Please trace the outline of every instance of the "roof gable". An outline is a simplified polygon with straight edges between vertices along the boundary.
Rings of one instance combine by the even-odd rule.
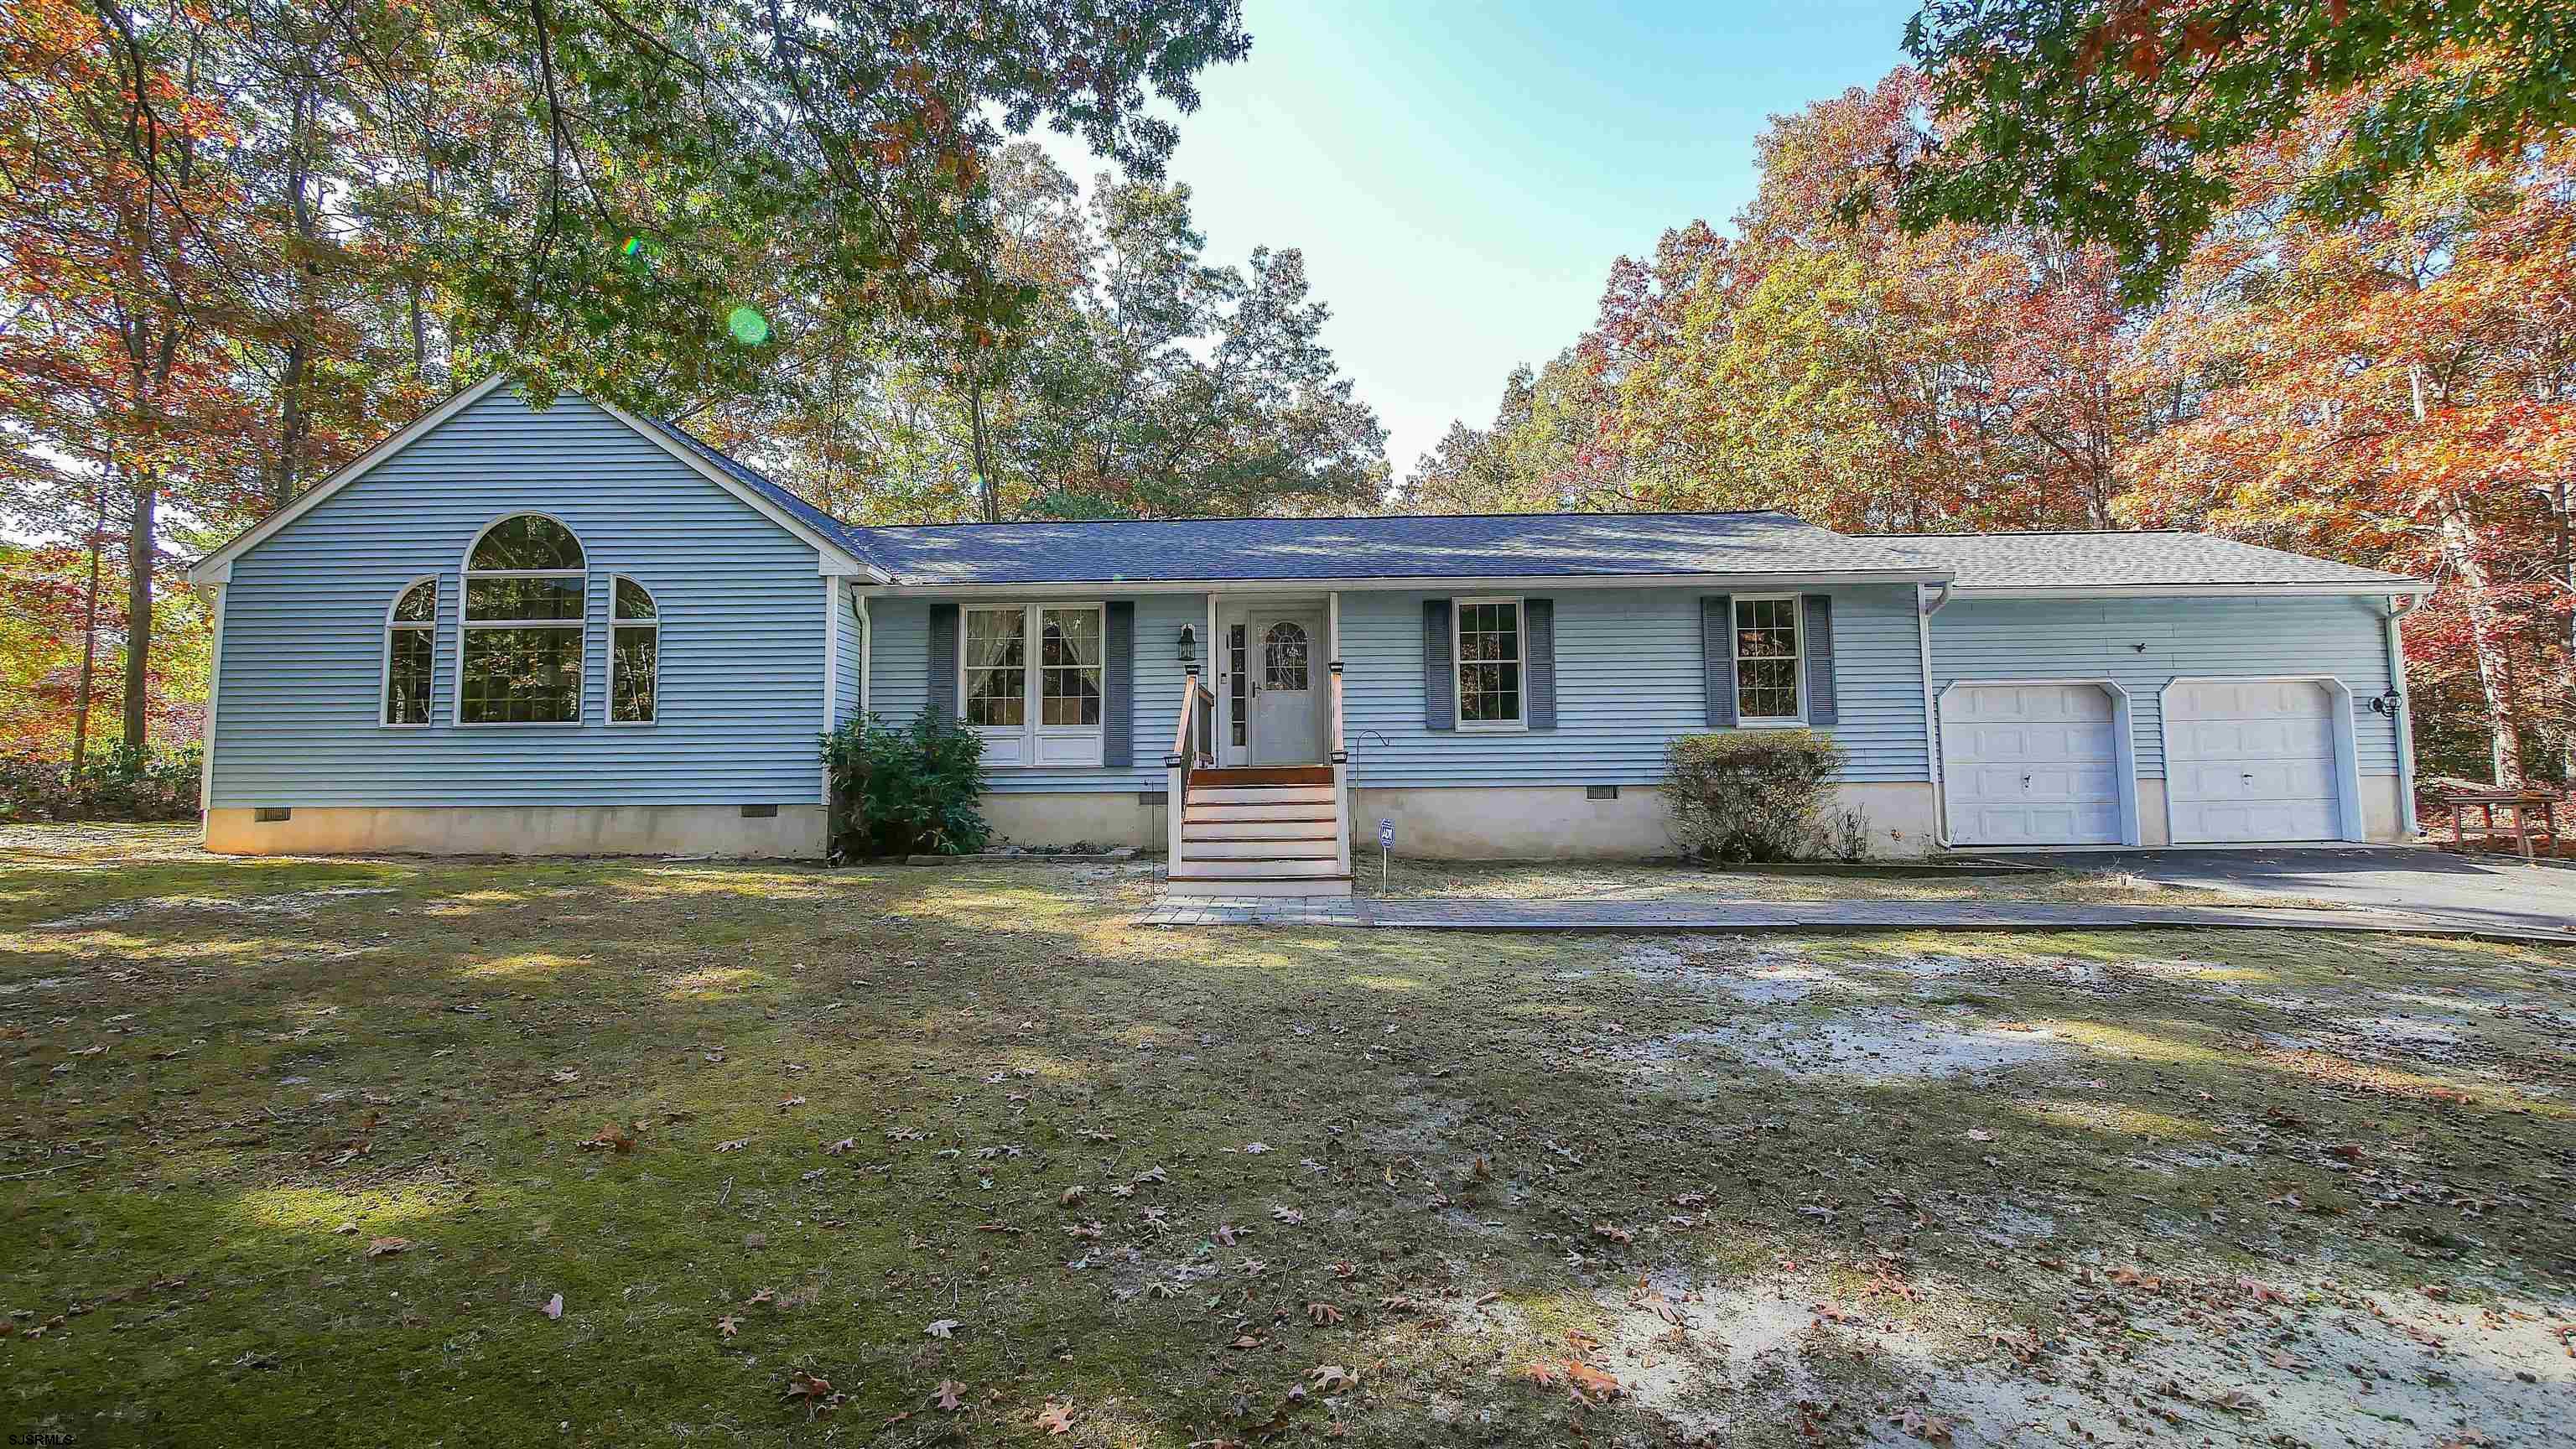
[[[877,582],[889,581],[885,572],[869,562],[865,550],[844,526],[795,499],[784,490],[705,447],[670,425],[651,423],[610,404],[591,400],[594,407],[623,423],[638,436],[817,550],[825,572],[861,574]],[[187,571],[192,582],[221,584],[227,580],[232,562],[504,386],[507,376],[497,373],[461,390],[375,445],[353,461],[199,560]]]

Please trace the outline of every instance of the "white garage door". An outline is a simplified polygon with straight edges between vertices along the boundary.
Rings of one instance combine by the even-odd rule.
[[[1949,835],[1954,845],[2032,845],[2121,844],[2122,834],[2115,716],[2110,694],[2093,685],[2072,684],[1955,685],[1941,696],[1941,726]]]
[[[2341,837],[2335,742],[2334,694],[2324,685],[2302,681],[2247,679],[2179,683],[2167,692],[2168,780],[2175,843],[2330,840]]]

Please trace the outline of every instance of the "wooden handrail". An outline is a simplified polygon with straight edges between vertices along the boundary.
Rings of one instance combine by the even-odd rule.
[[[1192,738],[1193,717],[1200,696],[1208,693],[1199,683],[1194,671],[1186,679],[1175,734],[1169,755],[1179,760],[1187,760],[1194,752],[1194,742]]]

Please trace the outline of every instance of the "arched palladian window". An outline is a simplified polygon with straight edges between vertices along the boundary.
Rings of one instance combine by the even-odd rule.
[[[432,578],[415,582],[402,591],[389,610],[381,723],[395,726],[429,724],[437,608],[437,581]]]
[[[658,665],[658,611],[652,594],[635,581],[621,576],[614,581],[612,643],[609,695],[609,723],[614,724],[650,723],[655,719]]]
[[[504,519],[485,530],[468,553],[465,574],[458,714],[460,724],[578,723],[580,715],[584,660],[584,557],[580,546],[568,527],[543,515],[527,514]]]

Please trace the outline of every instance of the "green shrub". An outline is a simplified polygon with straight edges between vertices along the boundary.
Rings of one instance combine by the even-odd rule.
[[[1676,842],[1688,857],[1721,863],[1782,861],[1811,853],[1819,838],[1832,780],[1844,763],[1845,753],[1831,738],[1802,728],[1680,736],[1669,743],[1663,784]]]
[[[834,853],[844,859],[893,854],[966,854],[982,849],[991,829],[976,807],[984,786],[981,737],[952,718],[924,715],[907,726],[889,726],[874,715],[847,723],[821,738],[834,796]]]
[[[68,763],[27,754],[0,757],[0,820],[177,820],[194,818],[199,814],[202,752],[196,744],[160,754],[116,744],[101,748],[75,773]]]

